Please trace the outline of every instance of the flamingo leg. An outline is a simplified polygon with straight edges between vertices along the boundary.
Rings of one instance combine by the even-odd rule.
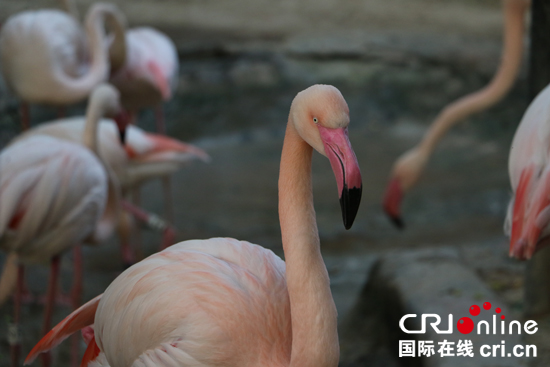
[[[17,277],[16,290],[14,300],[14,319],[12,324],[8,325],[8,342],[10,346],[10,351],[11,367],[19,367],[19,358],[21,350],[21,346],[19,334],[19,322],[20,318],[21,306],[23,300],[24,276],[24,266],[19,264],[18,269]]]
[[[164,214],[169,223],[173,223],[174,217],[174,213],[172,193],[171,176],[166,176],[162,178],[164,202]],[[158,105],[155,109],[155,116],[156,120],[157,132],[161,134],[166,134],[166,127],[165,123],[164,110],[162,105]]]
[[[20,104],[20,109],[21,125],[22,131],[27,131],[30,127],[30,108],[28,103],[23,101]]]
[[[83,271],[82,248],[79,244],[73,248],[73,263],[74,273],[73,286],[71,292],[72,307],[74,311],[81,305],[83,276]],[[71,336],[71,366],[75,367],[79,365],[79,351],[80,339],[78,333],[76,333]]]
[[[132,236],[132,228],[133,230],[132,220],[127,212],[120,212],[119,226],[118,228],[119,232],[121,253],[124,265],[125,269],[126,268],[134,264],[136,259],[135,254],[136,251],[134,251],[136,246],[131,246]],[[136,228],[134,232],[138,232],[140,228]],[[134,234],[137,235],[137,233]]]
[[[60,268],[60,255],[57,255],[52,258],[50,272],[50,276],[48,288],[44,315],[42,335],[46,335],[50,331],[51,327],[51,321],[54,307],[56,299],[57,290]],[[42,354],[42,367],[49,367],[51,364],[51,355],[49,352]]]
[[[160,250],[162,250],[172,245],[175,238],[176,232],[173,226],[168,223],[154,214],[149,213],[138,207],[132,204],[127,201],[122,201],[122,208],[126,211],[130,213],[137,219],[145,223],[148,227],[152,229],[163,233],[163,239],[161,243]]]

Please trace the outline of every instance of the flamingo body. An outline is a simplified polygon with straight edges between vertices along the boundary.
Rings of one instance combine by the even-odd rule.
[[[510,203],[505,225],[505,231],[510,237],[510,254],[522,259],[531,257],[543,239],[550,235],[550,109],[550,86],[547,86],[533,101],[522,118],[512,142],[509,159],[509,170],[511,186],[515,194]]]
[[[112,366],[148,365],[165,366],[174,365],[178,366],[197,365],[213,366],[225,362],[225,366],[285,366],[289,363],[291,342],[290,307],[286,285],[284,262],[269,250],[249,243],[227,238],[215,238],[208,240],[195,240],[182,242],[148,258],[127,270],[108,287],[101,300],[96,313],[95,340]],[[169,364],[165,359],[172,360]]]
[[[18,257],[27,262],[47,262],[54,256],[85,240],[92,235],[104,210],[107,196],[107,175],[100,162],[91,151],[79,145],[45,136],[36,136],[25,140],[6,148],[0,155],[0,246],[4,251],[17,253]]]
[[[85,41],[80,27],[75,19],[63,12],[55,10],[39,10],[19,13],[9,18],[3,27],[0,39],[0,54],[3,73],[10,88],[19,96],[23,96],[25,100],[32,103],[63,104],[76,102],[86,97],[79,95],[72,95],[57,93],[65,89],[60,87],[59,75],[65,74],[73,78],[81,76],[85,70],[86,60]]]

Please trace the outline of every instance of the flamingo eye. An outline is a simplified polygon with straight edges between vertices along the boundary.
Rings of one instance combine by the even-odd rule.
[[[318,120],[315,116],[313,119],[313,122],[316,124],[318,124]]]

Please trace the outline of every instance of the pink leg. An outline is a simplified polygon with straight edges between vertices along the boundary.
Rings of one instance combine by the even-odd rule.
[[[60,255],[57,255],[52,259],[51,264],[49,284],[48,286],[46,303],[45,308],[43,324],[43,330],[42,335],[46,335],[50,331],[53,312],[54,307],[56,299],[57,288],[59,276],[60,268]],[[42,363],[43,367],[49,367],[51,364],[51,355],[50,352],[42,354]]]
[[[27,131],[30,127],[30,111],[29,104],[26,102],[22,101],[20,104],[20,109],[21,123],[22,131]]]
[[[135,231],[132,231],[133,227],[131,222],[131,218],[129,218],[127,213],[120,213],[119,228],[119,232],[121,251],[123,262],[125,268],[129,267],[135,263],[135,246],[131,245],[132,238],[132,234],[136,235],[140,228],[135,228]]]
[[[171,177],[167,176],[162,178],[164,201],[164,214],[169,223],[173,223],[174,217],[174,213],[172,197],[172,192]],[[161,134],[166,134],[166,128],[164,114],[163,106],[160,105],[155,108],[156,125],[157,127],[157,132]]]
[[[81,304],[83,276],[83,271],[82,250],[81,245],[76,245],[73,250],[73,263],[74,273],[73,286],[71,291],[72,307],[75,311]],[[80,338],[77,332],[71,336],[71,366],[75,367],[79,365],[79,352]]]
[[[132,204],[127,201],[122,201],[122,208],[126,211],[130,213],[137,219],[143,222],[153,229],[159,231],[163,233],[163,240],[161,244],[160,249],[162,250],[172,245],[175,237],[176,232],[174,228],[168,223],[164,221],[156,215],[148,213],[142,209]]]
[[[8,342],[10,346],[10,351],[11,367],[19,367],[19,359],[21,348],[20,340],[19,335],[19,326],[21,306],[23,296],[24,278],[24,266],[19,264],[18,269],[16,291],[14,299],[14,317],[13,324],[8,325]]]

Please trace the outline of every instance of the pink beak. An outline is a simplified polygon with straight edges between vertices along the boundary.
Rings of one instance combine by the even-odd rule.
[[[350,142],[347,128],[342,128],[332,129],[321,126],[318,126],[326,154],[330,162],[336,178],[345,229],[351,228],[358,210],[362,193],[362,179],[357,159]]]
[[[129,146],[125,147],[127,153],[130,158],[141,162],[154,161],[161,158],[165,157],[161,154],[182,153],[188,154],[191,156],[199,159],[205,162],[210,162],[210,156],[203,150],[197,147],[163,135],[151,133],[146,133],[146,137],[152,144],[152,148],[144,155],[139,155]]]
[[[397,178],[392,178],[389,183],[386,190],[383,201],[383,206],[384,210],[390,218],[395,225],[399,228],[403,228],[404,224],[401,217],[400,208],[403,196],[403,191],[401,188],[401,184]]]
[[[147,65],[149,69],[153,75],[155,82],[161,93],[163,100],[170,100],[172,92],[166,75],[165,76],[160,67],[157,63],[151,61]]]

